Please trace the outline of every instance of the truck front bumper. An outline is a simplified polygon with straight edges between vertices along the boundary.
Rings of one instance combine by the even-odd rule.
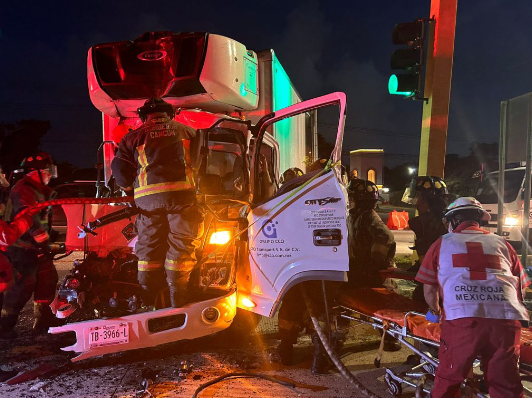
[[[101,319],[69,324],[59,327],[51,327],[48,332],[54,334],[69,332],[76,332],[76,343],[61,349],[65,351],[73,351],[80,354],[71,360],[74,362],[101,355],[155,346],[171,342],[198,338],[218,332],[230,326],[236,313],[236,291],[224,296],[200,302],[192,303],[182,308],[169,308],[116,318]],[[102,331],[112,331],[104,336],[110,335],[108,343],[104,341]],[[113,335],[119,329],[122,337]]]

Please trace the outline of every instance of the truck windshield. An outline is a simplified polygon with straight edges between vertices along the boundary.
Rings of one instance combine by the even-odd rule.
[[[495,172],[488,175],[486,179],[481,183],[477,191],[476,198],[483,204],[493,204],[498,202],[498,172]],[[521,188],[525,172],[524,170],[513,170],[505,172],[505,182],[504,203],[509,203],[516,200]]]

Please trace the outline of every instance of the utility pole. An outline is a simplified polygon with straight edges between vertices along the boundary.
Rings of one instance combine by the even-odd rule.
[[[457,5],[457,0],[431,0],[430,17],[435,20],[430,23],[425,75],[424,96],[427,100],[423,106],[420,152],[418,175],[429,175],[438,176],[443,178],[445,161],[451,82],[454,48]]]

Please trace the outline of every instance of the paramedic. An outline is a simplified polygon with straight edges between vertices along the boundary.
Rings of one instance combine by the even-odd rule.
[[[444,217],[448,225],[449,233],[439,238],[428,250],[415,280],[424,284],[425,298],[433,314],[442,313],[441,343],[439,350],[439,363],[431,396],[435,398],[444,397],[454,397],[471,368],[474,360],[480,355],[485,378],[491,398],[523,397],[523,390],[519,376],[518,365],[521,329],[521,324],[528,324],[529,316],[522,302],[525,289],[530,282],[514,250],[505,239],[480,228],[479,223],[490,220],[490,216],[474,197],[461,197],[447,207]],[[443,309],[439,305],[441,296],[443,300]]]

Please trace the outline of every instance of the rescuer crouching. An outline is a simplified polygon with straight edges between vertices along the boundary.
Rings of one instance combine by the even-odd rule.
[[[522,324],[528,325],[529,315],[523,304],[525,288],[531,284],[512,246],[503,238],[480,228],[479,223],[489,221],[490,216],[474,197],[461,197],[447,207],[444,217],[450,231],[439,239],[429,248],[415,279],[424,284],[424,297],[430,309],[427,319],[437,314],[442,319],[438,366],[431,397],[435,398],[456,396],[461,384],[468,375],[475,359],[480,356],[485,379],[491,398],[523,397],[523,389],[518,370],[521,328]],[[422,386],[416,389],[416,397],[422,396]]]
[[[173,106],[160,98],[148,99],[138,111],[139,116],[143,123],[141,127],[126,134],[120,142],[114,159],[111,166],[116,182],[126,193],[134,195],[135,204],[140,210],[137,220],[138,238],[135,249],[138,260],[138,279],[143,291],[143,310],[153,309],[157,293],[165,287],[164,277],[169,288],[172,307],[179,308],[188,302],[188,284],[191,273],[196,263],[195,251],[199,246],[203,230],[204,210],[196,203],[195,183],[190,152],[192,143],[196,135],[196,130],[173,120],[175,113]]]

